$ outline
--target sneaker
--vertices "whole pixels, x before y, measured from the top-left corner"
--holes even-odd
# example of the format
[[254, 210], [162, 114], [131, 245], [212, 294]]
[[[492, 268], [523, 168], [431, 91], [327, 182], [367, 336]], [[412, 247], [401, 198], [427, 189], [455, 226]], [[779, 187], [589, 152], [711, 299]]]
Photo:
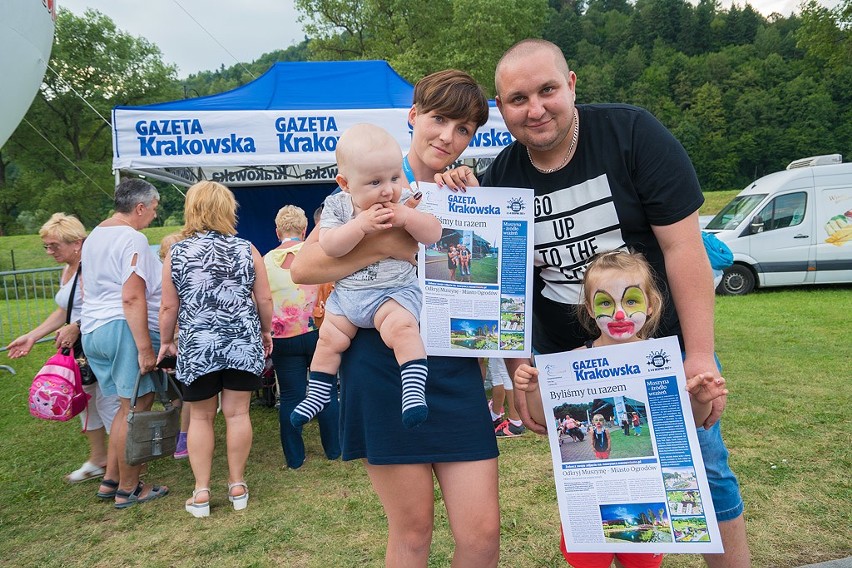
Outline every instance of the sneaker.
[[[500, 412], [498, 417], [492, 420], [495, 431], [502, 426], [503, 422], [507, 420], [504, 417], [504, 413]], [[492, 400], [489, 400], [488, 403], [489, 410], [492, 416], [497, 414], [493, 412], [493, 407]]]
[[527, 429], [523, 425], [517, 426], [513, 424], [507, 419], [495, 432], [496, 437], [515, 437], [523, 435]]
[[187, 458], [188, 454], [186, 438], [186, 433], [179, 433], [176, 449], [173, 455], [173, 458], [178, 460]]

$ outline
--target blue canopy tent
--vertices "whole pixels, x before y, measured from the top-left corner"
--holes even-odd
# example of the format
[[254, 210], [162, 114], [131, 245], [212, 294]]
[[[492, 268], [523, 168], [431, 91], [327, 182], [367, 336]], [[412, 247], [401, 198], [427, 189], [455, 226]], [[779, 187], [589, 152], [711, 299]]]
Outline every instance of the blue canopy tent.
[[[136, 107], [113, 108], [113, 170], [145, 175], [156, 179], [187, 185], [203, 179], [218, 180], [232, 188], [240, 204], [238, 232], [264, 252], [276, 246], [273, 215], [286, 203], [302, 206], [310, 219], [313, 211], [336, 186], [334, 150], [341, 132], [360, 121], [378, 124], [393, 134], [406, 152], [411, 139], [406, 115], [412, 104], [413, 86], [402, 78], [384, 61], [338, 61], [330, 62], [287, 62], [274, 64], [264, 75], [245, 85], [221, 94]], [[494, 111], [488, 124], [483, 127], [461, 158], [491, 158], [512, 140], [498, 113]]]

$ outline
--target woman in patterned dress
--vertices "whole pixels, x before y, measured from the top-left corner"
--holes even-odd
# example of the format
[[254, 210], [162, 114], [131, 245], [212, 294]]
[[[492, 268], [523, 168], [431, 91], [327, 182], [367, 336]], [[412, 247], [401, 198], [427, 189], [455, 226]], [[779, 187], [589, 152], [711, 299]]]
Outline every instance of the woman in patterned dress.
[[[191, 402], [188, 441], [189, 459], [195, 478], [195, 489], [184, 507], [193, 517], [209, 516], [210, 482], [214, 444], [214, 421], [219, 403], [217, 394], [222, 393], [221, 405], [226, 424], [226, 440], [229, 472], [228, 497], [236, 510], [244, 509], [249, 499], [244, 474], [252, 439], [252, 429], [249, 412], [252, 391], [259, 389], [264, 360], [272, 351], [271, 325], [272, 303], [268, 280], [262, 257], [251, 243], [235, 236], [236, 202], [233, 194], [225, 185], [204, 180], [192, 186], [186, 194], [184, 240], [172, 246], [163, 266], [163, 294], [160, 316], [162, 342], [158, 360], [168, 355], [177, 355], [176, 378], [185, 385], [184, 400]], [[176, 324], [179, 330], [177, 348], [173, 340]]]

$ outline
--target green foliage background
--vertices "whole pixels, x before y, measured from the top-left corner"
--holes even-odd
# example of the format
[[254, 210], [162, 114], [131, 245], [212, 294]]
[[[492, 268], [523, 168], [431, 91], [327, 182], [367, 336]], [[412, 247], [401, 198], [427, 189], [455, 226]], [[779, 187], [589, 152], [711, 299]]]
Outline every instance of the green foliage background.
[[[93, 10], [79, 17], [59, 8], [53, 52], [42, 88], [20, 127], [0, 151], [0, 234], [32, 233], [55, 211], [75, 213], [88, 227], [109, 214], [115, 178], [111, 170], [110, 110], [116, 105], [137, 105], [219, 93], [250, 82], [279, 60], [386, 59], [405, 78], [413, 83], [425, 74], [449, 67], [467, 70], [494, 96], [493, 70], [504, 49], [526, 37], [543, 37], [560, 45], [577, 77], [578, 103], [621, 102], [647, 107], [677, 136], [689, 153], [705, 191], [738, 188], [801, 157], [830, 153], [852, 156], [852, 1], [845, 0], [831, 10], [812, 0], [805, 0], [797, 14], [763, 16], [748, 4], [722, 9], [715, 0], [634, 0], [295, 0], [307, 37], [301, 44], [261, 55], [258, 59], [180, 78], [155, 45], [117, 29], [109, 18]], [[162, 197], [160, 221], [182, 222], [183, 195], [176, 188], [159, 183]]]

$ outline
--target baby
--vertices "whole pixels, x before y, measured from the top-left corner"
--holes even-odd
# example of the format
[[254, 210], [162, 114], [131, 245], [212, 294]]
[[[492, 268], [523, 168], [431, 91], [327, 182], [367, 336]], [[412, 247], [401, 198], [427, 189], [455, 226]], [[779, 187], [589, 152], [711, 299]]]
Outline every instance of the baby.
[[[415, 268], [409, 262], [387, 258], [339, 280], [326, 303], [326, 315], [310, 367], [309, 394], [292, 412], [290, 419], [293, 426], [300, 427], [321, 411], [330, 401], [341, 357], [359, 328], [375, 327], [388, 347], [392, 349], [399, 364], [402, 382], [402, 423], [407, 428], [413, 428], [426, 420], [428, 413], [425, 397], [425, 387], [428, 370], [425, 349], [420, 336], [418, 323], [422, 299]], [[402, 201], [411, 194], [405, 184], [400, 147], [394, 138], [382, 128], [368, 124], [358, 124], [349, 129], [340, 137], [336, 150], [338, 173], [336, 180], [342, 191], [326, 198], [319, 226], [319, 242], [325, 253], [332, 257], [344, 257], [367, 235], [395, 227], [402, 227], [416, 240], [427, 245], [437, 242], [443, 230], [437, 218], [404, 205]]]

